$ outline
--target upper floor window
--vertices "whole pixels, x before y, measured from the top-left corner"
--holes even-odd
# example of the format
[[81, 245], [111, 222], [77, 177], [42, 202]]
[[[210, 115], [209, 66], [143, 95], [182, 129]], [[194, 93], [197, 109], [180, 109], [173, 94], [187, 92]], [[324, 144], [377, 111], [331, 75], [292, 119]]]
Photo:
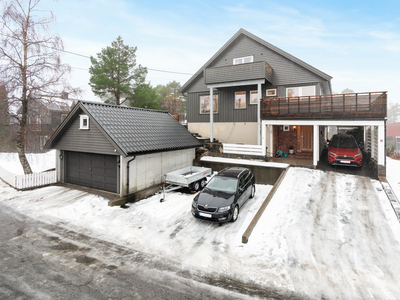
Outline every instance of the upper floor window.
[[233, 63], [234, 65], [239, 64], [249, 63], [253, 62], [253, 56], [247, 56], [245, 57], [235, 58], [233, 59]]
[[80, 128], [78, 129], [84, 129], [88, 130], [89, 128], [89, 119], [87, 115], [80, 115]]
[[286, 89], [286, 96], [288, 97], [292, 97], [311, 96], [315, 96], [315, 86], [305, 86], [303, 87], [291, 87]]

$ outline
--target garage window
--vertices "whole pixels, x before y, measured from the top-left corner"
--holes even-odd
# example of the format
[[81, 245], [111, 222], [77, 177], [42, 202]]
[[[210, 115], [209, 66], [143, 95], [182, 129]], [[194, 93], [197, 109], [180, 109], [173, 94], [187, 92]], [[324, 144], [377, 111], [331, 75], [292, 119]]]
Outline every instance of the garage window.
[[89, 129], [89, 119], [87, 115], [80, 115], [80, 129], [87, 130]]

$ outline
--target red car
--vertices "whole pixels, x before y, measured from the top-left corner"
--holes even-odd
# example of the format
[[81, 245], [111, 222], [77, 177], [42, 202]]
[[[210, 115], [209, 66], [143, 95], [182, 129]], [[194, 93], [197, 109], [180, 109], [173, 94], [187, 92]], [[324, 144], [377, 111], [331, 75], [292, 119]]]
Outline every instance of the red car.
[[363, 156], [361, 151], [355, 139], [352, 135], [346, 134], [334, 134], [329, 142], [328, 151], [328, 161], [330, 165], [340, 165], [360, 167], [362, 166]]

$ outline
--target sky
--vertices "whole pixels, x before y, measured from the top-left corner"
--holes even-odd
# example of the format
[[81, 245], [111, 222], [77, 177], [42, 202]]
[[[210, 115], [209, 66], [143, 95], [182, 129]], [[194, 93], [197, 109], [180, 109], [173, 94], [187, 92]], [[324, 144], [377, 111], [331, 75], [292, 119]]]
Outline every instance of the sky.
[[340, 93], [347, 88], [357, 92], [387, 91], [389, 103], [400, 103], [400, 92], [398, 86], [400, 71], [400, 0], [368, 1], [213, 1], [208, 0], [192, 1], [68, 0], [41, 0], [41, 11], [52, 11], [57, 19], [51, 28], [52, 32], [59, 35], [64, 43], [65, 50], [79, 55], [64, 53], [62, 60], [73, 67], [70, 81], [73, 86], [84, 88], [84, 93], [81, 98], [87, 100], [96, 100], [88, 85], [89, 79], [90, 56], [94, 56], [121, 36], [125, 44], [137, 48], [137, 63], [148, 68], [147, 80], [154, 87], [175, 80], [183, 84], [241, 28], [280, 48], [333, 77], [332, 84], [333, 92]]

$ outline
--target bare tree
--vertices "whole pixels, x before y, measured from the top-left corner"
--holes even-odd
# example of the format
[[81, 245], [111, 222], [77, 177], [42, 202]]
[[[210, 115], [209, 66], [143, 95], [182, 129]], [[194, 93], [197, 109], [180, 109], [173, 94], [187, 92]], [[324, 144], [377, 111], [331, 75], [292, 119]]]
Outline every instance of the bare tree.
[[52, 12], [46, 13], [38, 9], [40, 0], [5, 0], [0, 20], [1, 35], [0, 52], [0, 77], [7, 89], [10, 115], [19, 126], [16, 141], [17, 149], [20, 161], [26, 174], [33, 173], [25, 156], [26, 134], [28, 127], [28, 119], [32, 99], [49, 103], [60, 99], [63, 92], [73, 93], [78, 91], [70, 88], [66, 80], [66, 76], [70, 71], [70, 66], [61, 63], [60, 53], [63, 49], [62, 41], [59, 36], [50, 34], [49, 26], [55, 19]]

